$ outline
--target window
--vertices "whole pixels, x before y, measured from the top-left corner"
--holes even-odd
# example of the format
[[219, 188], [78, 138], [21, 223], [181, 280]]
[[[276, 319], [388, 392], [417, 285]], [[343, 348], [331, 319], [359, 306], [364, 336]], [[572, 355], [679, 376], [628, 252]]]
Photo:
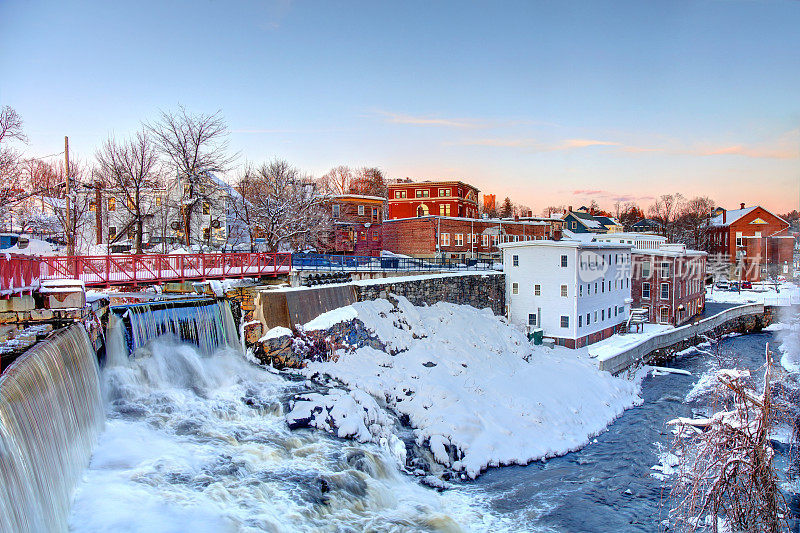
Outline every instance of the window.
[[94, 212], [96, 211], [96, 202], [94, 201], [90, 201], [89, 206], [89, 211]]
[[111, 197], [107, 199], [107, 210], [110, 211], [115, 211], [115, 207], [116, 199], [113, 197]]
[[615, 306], [614, 309], [614, 315], [615, 317], [618, 316], [619, 308]]
[[595, 282], [594, 287], [594, 294], [597, 294], [598, 292], [598, 284], [599, 283]]
[[738, 247], [742, 246], [742, 232], [736, 232], [736, 246]]
[[357, 211], [359, 216], [363, 216], [365, 213], [365, 206], [362, 205], [358, 205]]
[[583, 286], [581, 283], [579, 286], [579, 296], [582, 297], [583, 295]]
[[406, 198], [406, 191], [395, 191], [395, 198], [397, 199]]
[[561, 328], [568, 328], [569, 326], [569, 318], [568, 316], [562, 315], [560, 318], [560, 324]]
[[661, 285], [660, 296], [661, 300], [665, 300], [669, 299], [669, 292], [670, 292], [668, 283], [662, 283]]
[[440, 204], [439, 206], [440, 216], [450, 216], [451, 212], [451, 208], [450, 204]]
[[531, 326], [536, 326], [536, 314], [530, 313], [528, 316], [528, 325]]
[[117, 233], [116, 227], [111, 226], [108, 230], [108, 236], [109, 240], [113, 241], [116, 237], [116, 233]]
[[439, 197], [449, 197], [450, 195], [450, 189], [439, 189], [438, 192]]
[[512, 285], [512, 294], [518, 294], [519, 290], [519, 286], [517, 282], [513, 282]]
[[586, 316], [586, 324], [587, 326], [590, 325], [591, 321], [591, 317], [590, 313], [587, 313]]
[[364, 241], [366, 241], [366, 232], [362, 232], [364, 231], [360, 232], [359, 233], [359, 240]]
[[429, 196], [429, 190], [425, 189], [419, 189], [415, 191], [415, 193], [417, 198], [428, 198]]
[[373, 221], [377, 221], [378, 219], [378, 209], [376, 208], [372, 208], [372, 219]]
[[210, 229], [209, 227], [206, 227], [202, 228], [202, 237], [204, 241], [208, 241], [210, 237]]
[[664, 306], [660, 308], [660, 322], [663, 323], [669, 323], [669, 316], [670, 312], [669, 311], [669, 307]]
[[651, 265], [650, 261], [645, 261], [641, 263], [642, 267], [642, 276], [645, 280], [651, 277]]
[[568, 295], [568, 289], [567, 285], [561, 285], [560, 292], [561, 290], [561, 296], [563, 297], [567, 297]]
[[572, 221], [571, 224], [571, 228], [574, 229], [572, 230], [577, 229], [577, 223], [576, 221]]
[[601, 321], [604, 321], [605, 319], [605, 310], [601, 310]]
[[567, 255], [561, 255], [560, 261], [561, 267], [567, 267], [568, 265], [568, 260]]
[[601, 282], [601, 292], [605, 293], [605, 282]]
[[645, 316], [648, 321], [650, 320], [650, 310], [649, 306], [643, 306], [643, 308], [645, 312]]
[[464, 242], [463, 241], [463, 234], [455, 234], [455, 245], [458, 246], [463, 246]]
[[541, 285], [539, 284], [535, 284], [534, 287], [534, 295], [537, 296], [541, 296]]
[[481, 242], [482, 240], [482, 246], [487, 247], [488, 247], [489, 237], [488, 235], [484, 234], [482, 237]]
[[448, 233], [441, 233], [440, 236], [440, 245], [443, 246], [450, 246], [450, 234]]
[[578, 326], [579, 328], [582, 327], [582, 315], [579, 315], [578, 318]]
[[156, 207], [161, 206], [162, 202], [162, 198], [161, 196], [157, 196], [155, 199], [155, 205], [158, 206]]
[[491, 239], [492, 246], [497, 246], [497, 245], [499, 241], [499, 236], [497, 235], [493, 235], [492, 234]]
[[645, 299], [650, 299], [650, 283], [648, 282], [643, 282], [642, 285], [642, 298]]
[[134, 203], [132, 199], [128, 198], [126, 200], [126, 205], [129, 210], [133, 210], [134, 208]]
[[135, 240], [136, 234], [135, 230], [131, 229], [129, 229], [127, 233], [127, 239], [131, 241]]
[[429, 210], [427, 206], [423, 204], [417, 207], [417, 216], [419, 217], [426, 216], [429, 214]]
[[598, 320], [598, 312], [596, 309], [594, 312], [594, 321], [597, 322]]
[[670, 276], [670, 263], [668, 262], [662, 262], [661, 265], [661, 269], [660, 276], [662, 279], [665, 278], [669, 278]]
[[513, 255], [512, 258], [512, 264], [514, 267], [518, 267], [519, 265], [519, 256], [517, 255]]
[[611, 318], [611, 307], [609, 307], [607, 311], [607, 315], [610, 320]]
[[332, 207], [332, 214], [334, 218], [339, 218], [340, 216], [340, 205], [338, 204], [334, 204]]

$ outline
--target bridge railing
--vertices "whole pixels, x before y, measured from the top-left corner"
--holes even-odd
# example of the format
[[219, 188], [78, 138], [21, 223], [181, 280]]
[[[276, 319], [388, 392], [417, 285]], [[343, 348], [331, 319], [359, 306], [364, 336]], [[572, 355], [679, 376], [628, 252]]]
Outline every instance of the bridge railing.
[[290, 253], [211, 253], [207, 254], [122, 254], [91, 256], [47, 256], [41, 258], [41, 279], [65, 278], [82, 280], [88, 285], [116, 285], [186, 280], [276, 275], [289, 272], [292, 267], [292, 258]]
[[25, 292], [35, 289], [38, 286], [41, 275], [41, 266], [40, 259], [37, 257], [15, 254], [4, 254], [0, 253], [0, 295], [6, 296], [11, 294]]
[[484, 260], [470, 260], [462, 261], [443, 259], [432, 259], [393, 257], [354, 256], [344, 255], [320, 254], [304, 254], [296, 253], [291, 255], [294, 270], [337, 271], [392, 271], [415, 272], [475, 270], [493, 270], [493, 262]]

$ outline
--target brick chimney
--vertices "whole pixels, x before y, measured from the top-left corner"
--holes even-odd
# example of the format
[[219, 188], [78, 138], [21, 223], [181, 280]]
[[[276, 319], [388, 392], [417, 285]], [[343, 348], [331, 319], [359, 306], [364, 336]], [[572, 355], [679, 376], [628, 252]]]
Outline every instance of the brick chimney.
[[745, 209], [745, 203], [740, 203], [740, 209]]
[[726, 222], [726, 220], [727, 210], [723, 209], [722, 212], [722, 221], [724, 225]]
[[568, 208], [568, 212], [572, 212], [573, 209], [572, 206], [569, 206]]
[[561, 229], [557, 228], [553, 230], [552, 235], [552, 240], [556, 241], [560, 241], [562, 237], [562, 233]]
[[514, 217], [514, 221], [517, 222], [519, 222], [519, 215], [515, 215]]
[[595, 212], [594, 206], [590, 208], [590, 213], [588, 213], [592, 216], [594, 216]]

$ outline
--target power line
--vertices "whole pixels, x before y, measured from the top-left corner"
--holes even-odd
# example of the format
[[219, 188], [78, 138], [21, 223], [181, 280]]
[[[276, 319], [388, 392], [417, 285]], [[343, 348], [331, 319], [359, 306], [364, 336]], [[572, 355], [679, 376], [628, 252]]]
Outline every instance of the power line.
[[51, 154], [45, 156], [37, 157], [27, 157], [23, 159], [30, 160], [44, 160], [44, 159], [64, 154], [64, 153], [63, 149], [62, 151], [57, 153]]

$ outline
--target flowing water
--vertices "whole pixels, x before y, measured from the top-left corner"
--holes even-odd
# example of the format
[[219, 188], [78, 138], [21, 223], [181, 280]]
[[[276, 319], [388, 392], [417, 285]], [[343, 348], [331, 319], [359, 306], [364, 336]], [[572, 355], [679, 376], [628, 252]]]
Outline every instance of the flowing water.
[[[221, 337], [201, 349], [178, 339], [185, 326], [170, 326], [169, 335], [143, 342], [148, 337], [142, 335], [132, 344], [127, 337], [160, 330], [160, 325], [139, 323], [175, 324], [176, 320], [120, 309], [108, 326], [106, 365], [102, 373], [102, 387], [108, 415], [106, 431], [101, 435], [85, 477], [76, 492], [69, 526], [74, 531], [433, 531], [491, 530], [503, 527], [474, 494], [463, 491], [434, 492], [400, 471], [395, 457], [381, 447], [344, 441], [310, 430], [290, 431], [284, 421], [284, 406], [292, 394], [308, 387], [302, 382], [293, 382], [248, 362]], [[222, 305], [217, 320], [229, 320], [229, 310]], [[190, 308], [184, 308], [179, 324], [191, 319]]]
[[[0, 399], [0, 477], [0, 531], [59, 531], [68, 526], [71, 531], [165, 531], [656, 531], [665, 512], [662, 504], [669, 487], [650, 475], [658, 461], [657, 443], [667, 444], [671, 437], [664, 425], [666, 420], [703, 411], [703, 396], [686, 397], [700, 377], [714, 368], [709, 356], [694, 353], [676, 359], [671, 365], [691, 371], [693, 376], [673, 374], [647, 378], [643, 384], [644, 405], [627, 411], [590, 445], [575, 453], [526, 466], [492, 469], [476, 480], [439, 493], [401, 472], [396, 456], [379, 446], [341, 440], [313, 430], [289, 431], [283, 416], [289, 397], [312, 386], [250, 363], [241, 355], [228, 305], [204, 302], [199, 307], [164, 307], [151, 314], [136, 305], [118, 309], [110, 317], [105, 362], [99, 381], [94, 357], [85, 357], [89, 341], [78, 327], [68, 331], [61, 343], [37, 347], [38, 357], [27, 356], [3, 375]], [[776, 340], [771, 333], [725, 339], [722, 348], [736, 354], [738, 366], [756, 369], [763, 363], [764, 342]], [[97, 438], [91, 461], [75, 491], [71, 513], [68, 508], [69, 495]], [[40, 395], [25, 395], [35, 387], [48, 392]], [[105, 406], [105, 431], [98, 436]]]
[[0, 531], [18, 533], [66, 530], [69, 512], [70, 496], [88, 462], [91, 451], [105, 418], [100, 393], [96, 356], [83, 327], [76, 325], [58, 333], [27, 352], [6, 369], [0, 378]]

